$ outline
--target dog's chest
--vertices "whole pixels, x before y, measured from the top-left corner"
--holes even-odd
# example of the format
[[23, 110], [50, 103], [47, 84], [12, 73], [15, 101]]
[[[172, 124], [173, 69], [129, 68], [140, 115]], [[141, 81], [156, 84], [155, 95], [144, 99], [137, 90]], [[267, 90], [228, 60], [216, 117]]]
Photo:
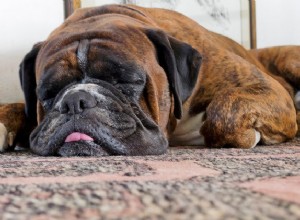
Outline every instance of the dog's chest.
[[187, 114], [183, 114], [183, 118], [182, 119], [177, 121], [177, 125], [175, 130], [171, 135], [169, 138], [169, 144], [172, 145], [204, 145], [204, 139], [200, 132], [200, 129], [203, 123], [203, 120], [204, 112], [202, 112], [192, 117]]

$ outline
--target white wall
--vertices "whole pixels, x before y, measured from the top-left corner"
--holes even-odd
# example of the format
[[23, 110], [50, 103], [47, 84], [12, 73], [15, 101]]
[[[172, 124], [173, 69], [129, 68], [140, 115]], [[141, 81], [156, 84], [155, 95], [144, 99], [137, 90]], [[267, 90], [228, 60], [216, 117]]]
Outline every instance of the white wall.
[[50, 32], [62, 22], [64, 18], [63, 4], [63, 0], [10, 0], [4, 1], [2, 0], [0, 8], [0, 26], [1, 30], [0, 39], [0, 103], [14, 102], [23, 100], [23, 97], [19, 83], [18, 71], [18, 67], [25, 54], [30, 51], [34, 43], [45, 40]]
[[300, 45], [300, 0], [256, 0], [256, 4], [257, 34], [257, 47], [260, 48], [269, 46], [284, 45]]

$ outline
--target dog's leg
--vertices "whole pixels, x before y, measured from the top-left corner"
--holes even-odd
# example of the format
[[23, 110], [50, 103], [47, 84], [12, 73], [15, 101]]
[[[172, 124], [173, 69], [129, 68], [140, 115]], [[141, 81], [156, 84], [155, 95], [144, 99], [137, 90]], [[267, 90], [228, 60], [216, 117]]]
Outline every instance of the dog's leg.
[[283, 142], [294, 137], [297, 130], [296, 117], [295, 109], [292, 101], [285, 90], [279, 87], [277, 91], [263, 85], [253, 85], [248, 87], [233, 88], [221, 93], [217, 94], [209, 105], [206, 110], [206, 118], [201, 130], [201, 132], [205, 138], [205, 142], [208, 147], [229, 147], [250, 148], [255, 147], [257, 143], [272, 144]]
[[[298, 112], [297, 115], [297, 121], [299, 129], [300, 127], [300, 68], [300, 46], [280, 46], [276, 47], [273, 47], [261, 49], [253, 50], [250, 51], [263, 65], [274, 77], [276, 79], [288, 90], [291, 96], [294, 100]], [[298, 137], [300, 133], [298, 130]]]
[[19, 103], [16, 103], [12, 104], [0, 105], [0, 152], [13, 149], [16, 143], [16, 138], [23, 126], [24, 126], [25, 120], [24, 104]]
[[[249, 50], [263, 65], [269, 72], [275, 76], [283, 78], [292, 88], [293, 86], [294, 92], [295, 92], [300, 90], [300, 46], [280, 46], [276, 47], [273, 47], [254, 50]], [[282, 84], [284, 83], [279, 82]]]

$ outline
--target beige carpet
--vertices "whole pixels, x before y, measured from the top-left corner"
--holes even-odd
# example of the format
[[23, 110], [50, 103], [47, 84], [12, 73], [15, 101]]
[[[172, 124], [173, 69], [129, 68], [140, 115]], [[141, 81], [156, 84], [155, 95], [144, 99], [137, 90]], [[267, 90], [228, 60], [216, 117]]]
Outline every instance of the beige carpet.
[[178, 147], [169, 149], [167, 154], [159, 156], [137, 157], [105, 157], [99, 158], [77, 157], [68, 158], [46, 157], [40, 157], [25, 151], [5, 153], [0, 155], [0, 219], [10, 219], [14, 220], [23, 219], [33, 220], [54, 219], [169, 219], [206, 219], [210, 220], [219, 219], [284, 219], [289, 220], [300, 219], [300, 138], [291, 142], [276, 146], [260, 146], [251, 150], [229, 149], [200, 149], [189, 147]]

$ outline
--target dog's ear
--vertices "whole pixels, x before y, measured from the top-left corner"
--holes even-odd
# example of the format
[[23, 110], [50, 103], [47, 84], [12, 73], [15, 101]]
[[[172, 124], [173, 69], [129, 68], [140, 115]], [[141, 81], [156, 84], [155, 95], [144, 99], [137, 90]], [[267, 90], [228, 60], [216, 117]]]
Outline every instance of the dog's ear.
[[41, 47], [42, 43], [38, 43], [36, 44], [35, 44], [30, 52], [26, 54], [19, 67], [19, 74], [21, 86], [24, 94], [25, 100], [25, 111], [27, 120], [30, 120], [33, 126], [37, 124], [37, 103], [36, 86], [35, 65], [36, 58], [39, 51]]
[[152, 42], [156, 49], [158, 62], [165, 71], [169, 82], [171, 92], [173, 93], [174, 99], [174, 114], [176, 118], [180, 119], [182, 116], [182, 103], [190, 96], [195, 85], [197, 80], [202, 59], [200, 53], [188, 44], [169, 36], [164, 32], [159, 30], [155, 30], [151, 29], [146, 31], [147, 36]]

